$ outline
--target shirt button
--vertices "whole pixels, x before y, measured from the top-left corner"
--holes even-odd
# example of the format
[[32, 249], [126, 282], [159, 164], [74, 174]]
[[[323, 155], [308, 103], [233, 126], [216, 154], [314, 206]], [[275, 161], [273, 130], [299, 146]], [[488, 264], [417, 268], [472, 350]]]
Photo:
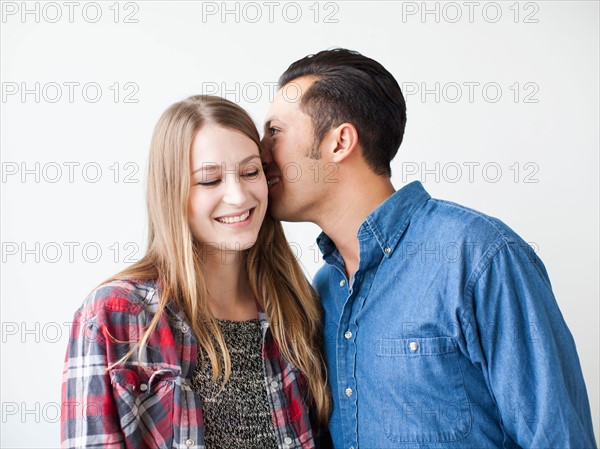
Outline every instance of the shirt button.
[[339, 287], [344, 287], [346, 283], [347, 282], [343, 279], [342, 279], [339, 284], [341, 286]]
[[145, 383], [143, 383], [139, 385], [139, 389], [142, 391], [147, 391], [148, 389], [148, 385]]
[[185, 442], [186, 445], [189, 446], [193, 446], [195, 443], [193, 439], [187, 439]]
[[187, 333], [189, 329], [189, 327], [185, 325], [182, 325], [180, 329], [183, 333]]
[[345, 391], [346, 396], [350, 397], [352, 395], [353, 391], [351, 388], [346, 388]]
[[414, 352], [415, 351], [417, 350], [419, 346], [418, 343], [413, 341], [414, 342], [410, 342], [409, 346], [410, 350]]
[[288, 445], [290, 445], [292, 442], [292, 438], [288, 436], [284, 438], [284, 443]]
[[351, 331], [349, 331], [349, 330], [345, 332], [344, 336], [346, 339], [350, 339], [352, 336], [353, 335]]
[[278, 382], [276, 381], [271, 381], [271, 387], [273, 388], [277, 388], [278, 386]]
[[389, 247], [385, 247], [384, 251], [386, 254], [390, 254], [391, 252], [391, 248]]

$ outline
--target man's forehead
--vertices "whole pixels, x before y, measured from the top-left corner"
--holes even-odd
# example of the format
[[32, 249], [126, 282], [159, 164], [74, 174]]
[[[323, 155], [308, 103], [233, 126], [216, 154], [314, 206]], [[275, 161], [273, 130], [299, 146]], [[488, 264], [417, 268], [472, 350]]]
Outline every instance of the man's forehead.
[[278, 96], [275, 97], [269, 108], [266, 118], [265, 123], [267, 124], [272, 121], [279, 120], [283, 120], [291, 114], [294, 113], [299, 106], [299, 100], [296, 102], [290, 102], [283, 96], [278, 93]]
[[302, 97], [310, 88], [318, 78], [312, 75], [310, 76], [303, 76], [290, 81], [280, 88], [276, 93], [275, 100], [279, 99], [291, 103], [300, 103]]
[[282, 86], [276, 93], [269, 109], [264, 125], [268, 127], [271, 121], [284, 121], [291, 116], [299, 112], [305, 115], [307, 114], [300, 108], [302, 96], [318, 78], [315, 76], [305, 76], [295, 79]]

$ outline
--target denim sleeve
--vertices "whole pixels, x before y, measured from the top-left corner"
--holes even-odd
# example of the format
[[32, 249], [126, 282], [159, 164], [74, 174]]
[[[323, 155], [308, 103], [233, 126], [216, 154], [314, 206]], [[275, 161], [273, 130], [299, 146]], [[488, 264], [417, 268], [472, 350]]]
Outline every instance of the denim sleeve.
[[574, 340], [563, 318], [551, 289], [550, 281], [541, 261], [525, 243], [501, 243], [476, 270], [467, 289], [466, 296], [472, 299], [474, 319], [473, 345], [479, 348], [483, 373], [494, 398], [506, 436], [522, 448], [596, 448], [587, 393]]

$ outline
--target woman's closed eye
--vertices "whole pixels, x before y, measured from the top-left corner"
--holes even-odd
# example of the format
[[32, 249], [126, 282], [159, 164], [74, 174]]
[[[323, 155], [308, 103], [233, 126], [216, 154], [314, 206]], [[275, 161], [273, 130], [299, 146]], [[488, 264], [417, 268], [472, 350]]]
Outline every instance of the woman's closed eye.
[[245, 178], [251, 179], [257, 177], [261, 172], [261, 170], [257, 168], [253, 170], [248, 172], [243, 173], [241, 176]]
[[[245, 172], [240, 175], [243, 178], [248, 179], [252, 179], [258, 177], [261, 173], [262, 172], [260, 168], [255, 168], [255, 169], [248, 171]], [[206, 186], [210, 187], [211, 186], [215, 186], [222, 182], [222, 178], [217, 179], [202, 181], [197, 182], [196, 185]]]
[[209, 186], [214, 186], [221, 182], [221, 179], [214, 179], [216, 180], [205, 181], [201, 181], [196, 183], [196, 185]]

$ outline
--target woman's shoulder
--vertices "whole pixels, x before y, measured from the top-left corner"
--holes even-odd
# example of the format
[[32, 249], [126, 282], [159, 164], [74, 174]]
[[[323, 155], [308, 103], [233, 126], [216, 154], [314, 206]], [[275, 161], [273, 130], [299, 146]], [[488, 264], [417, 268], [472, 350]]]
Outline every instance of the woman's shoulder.
[[151, 303], [156, 293], [156, 280], [118, 279], [113, 279], [97, 286], [88, 294], [83, 303], [76, 313], [82, 320], [86, 320], [104, 312], [119, 312], [137, 314]]

